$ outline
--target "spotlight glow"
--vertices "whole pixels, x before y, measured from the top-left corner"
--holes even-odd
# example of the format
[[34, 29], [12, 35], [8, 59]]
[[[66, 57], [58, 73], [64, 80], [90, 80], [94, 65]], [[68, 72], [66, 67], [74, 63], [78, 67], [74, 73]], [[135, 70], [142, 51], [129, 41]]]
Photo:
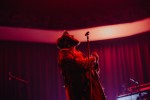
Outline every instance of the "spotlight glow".
[[[138, 21], [129, 23], [125, 23], [113, 25], [104, 26], [88, 28], [75, 30], [67, 30], [69, 33], [73, 35], [77, 38], [82, 42], [85, 42], [86, 40], [85, 34], [88, 30], [90, 33], [89, 38], [90, 36], [90, 41], [94, 41], [101, 40], [117, 38], [129, 36], [141, 33], [150, 31], [150, 18], [149, 18]], [[56, 43], [57, 38], [61, 36], [64, 30], [58, 30], [60, 31], [54, 30], [46, 30], [34, 29], [22, 28], [6, 27], [2, 27], [1, 25], [0, 30], [0, 40], [7, 40], [20, 41], [37, 42], [52, 43]]]
[[150, 31], [150, 18], [149, 18], [147, 19], [146, 19], [130, 23], [126, 23], [122, 24], [112, 25], [97, 27], [85, 29], [70, 31], [70, 33], [72, 33], [78, 38], [82, 41], [85, 41], [85, 39], [83, 39], [83, 35], [82, 34], [78, 34], [82, 32], [82, 33], [86, 33], [86, 31], [90, 31], [90, 40], [94, 41], [99, 40], [109, 39], [123, 37], [129, 36], [145, 32]]

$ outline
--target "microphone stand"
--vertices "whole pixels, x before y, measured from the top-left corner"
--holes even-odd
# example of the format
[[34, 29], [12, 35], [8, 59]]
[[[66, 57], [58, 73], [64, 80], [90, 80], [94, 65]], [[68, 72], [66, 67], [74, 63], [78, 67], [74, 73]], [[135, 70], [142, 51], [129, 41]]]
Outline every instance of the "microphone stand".
[[90, 94], [90, 100], [92, 100], [92, 81], [91, 83], [92, 79], [91, 76], [92, 68], [90, 66], [90, 49], [89, 36], [89, 32], [86, 32], [85, 36], [87, 36], [87, 49], [88, 57], [88, 61], [89, 75], [90, 80], [89, 83], [90, 88], [89, 86], [90, 90], [90, 92], [89, 90]]
[[19, 82], [26, 84], [29, 83], [27, 81], [20, 78], [11, 74], [11, 72], [9, 72], [9, 80], [14, 79], [18, 81]]
[[[23, 84], [28, 84], [28, 81], [25, 80], [19, 77], [14, 75], [10, 72], [9, 73], [9, 81], [13, 80], [12, 79], [17, 81], [19, 84], [19, 88], [18, 86], [17, 92], [19, 92], [18, 96], [19, 100], [23, 99], [24, 97], [22, 93], [24, 91], [20, 91], [24, 88], [22, 88]], [[25, 99], [24, 98], [24, 100], [25, 100]]]
[[135, 81], [135, 80], [130, 78], [130, 80], [134, 83], [137, 90], [139, 94], [139, 100], [143, 100], [143, 99], [140, 89], [139, 82]]

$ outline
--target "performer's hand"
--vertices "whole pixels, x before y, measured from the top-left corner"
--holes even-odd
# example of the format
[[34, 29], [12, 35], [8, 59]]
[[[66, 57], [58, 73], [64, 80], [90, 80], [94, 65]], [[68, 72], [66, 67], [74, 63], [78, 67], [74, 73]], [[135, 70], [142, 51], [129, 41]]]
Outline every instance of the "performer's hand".
[[93, 55], [96, 59], [96, 63], [99, 59], [99, 54], [98, 56], [97, 52], [92, 52], [92, 57]]
[[95, 57], [96, 61], [95, 60], [95, 65], [93, 67], [96, 72], [99, 78], [100, 71], [99, 66], [98, 60], [99, 62], [99, 54], [98, 56], [97, 52], [92, 52], [92, 56]]

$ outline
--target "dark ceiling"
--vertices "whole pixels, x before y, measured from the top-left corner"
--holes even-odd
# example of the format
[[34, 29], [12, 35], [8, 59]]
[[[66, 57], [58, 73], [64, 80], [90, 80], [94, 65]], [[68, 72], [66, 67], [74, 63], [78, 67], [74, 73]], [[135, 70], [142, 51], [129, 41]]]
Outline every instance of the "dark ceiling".
[[26, 28], [47, 29], [60, 30], [65, 29], [69, 30], [71, 29], [75, 29], [91, 27], [116, 24], [130, 22], [150, 17], [150, 0], [2, 0], [4, 1], [0, 1], [0, 26], [24, 27]]

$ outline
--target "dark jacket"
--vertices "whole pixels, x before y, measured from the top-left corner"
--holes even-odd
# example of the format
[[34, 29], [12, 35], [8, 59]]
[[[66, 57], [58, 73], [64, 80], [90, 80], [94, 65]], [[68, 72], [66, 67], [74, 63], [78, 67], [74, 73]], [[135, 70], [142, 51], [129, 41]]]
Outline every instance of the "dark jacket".
[[[90, 82], [89, 75], [89, 69], [87, 65], [88, 65], [88, 58], [83, 55], [82, 52], [78, 51], [72, 51], [68, 49], [61, 49], [59, 52], [58, 61], [64, 79], [65, 87], [66, 92], [67, 100], [90, 100], [90, 89], [89, 80]], [[106, 100], [105, 97], [104, 93], [102, 88], [95, 70], [94, 71], [94, 66], [93, 68], [95, 58], [94, 57], [90, 57], [89, 62], [90, 60], [90, 65], [93, 69], [92, 70], [91, 78], [92, 90], [92, 100]]]

